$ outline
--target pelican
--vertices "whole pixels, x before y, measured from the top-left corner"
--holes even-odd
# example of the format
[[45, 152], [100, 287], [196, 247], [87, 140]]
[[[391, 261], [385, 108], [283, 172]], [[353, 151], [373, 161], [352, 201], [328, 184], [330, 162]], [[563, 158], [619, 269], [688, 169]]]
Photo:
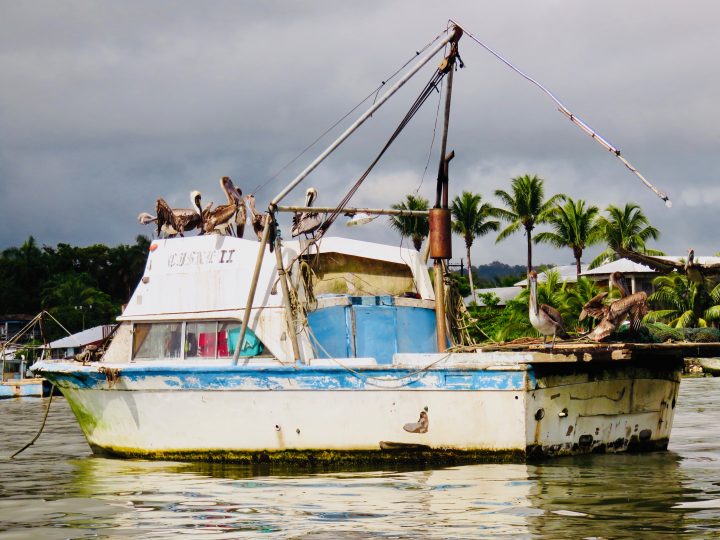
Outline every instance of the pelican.
[[200, 192], [194, 190], [190, 195], [193, 209], [172, 209], [163, 198], [158, 198], [156, 204], [156, 216], [153, 216], [148, 213], [144, 212], [138, 215], [138, 220], [141, 224], [146, 225], [153, 222], [157, 224], [157, 236], [159, 237], [161, 232], [165, 233], [167, 237], [173, 237], [177, 235], [184, 236], [184, 232], [195, 229], [200, 227], [202, 221], [201, 217], [202, 211], [200, 207]]
[[[315, 232], [322, 223], [323, 220], [318, 212], [305, 211], [301, 213], [294, 213], [293, 218], [291, 232], [292, 237], [295, 237], [303, 233], [306, 237]], [[314, 187], [310, 187], [306, 192], [305, 206], [310, 207], [312, 206], [317, 197], [317, 191]]]
[[647, 294], [643, 291], [631, 294], [626, 280], [622, 272], [613, 272], [610, 276], [610, 282], [617, 287], [620, 292], [621, 298], [607, 305], [597, 302], [599, 295], [590, 300], [583, 308], [583, 312], [601, 320], [598, 324], [586, 337], [598, 343], [617, 330], [624, 321], [629, 318], [632, 330], [637, 331], [640, 327], [642, 319], [647, 312]]
[[[250, 214], [250, 222], [257, 237], [261, 242], [266, 221], [271, 217], [268, 213], [258, 213], [255, 204], [255, 195], [250, 194], [245, 197]], [[274, 228], [274, 224], [271, 223], [271, 228], [269, 240], [270, 251], [274, 251], [274, 239], [275, 235]]]
[[231, 227], [231, 222], [238, 212], [239, 208], [243, 205], [242, 197], [238, 195], [239, 189], [235, 187], [229, 177], [222, 177], [220, 180], [220, 185], [227, 197], [227, 204], [217, 206], [215, 209], [208, 208], [202, 212], [202, 234], [226, 231], [228, 227]]
[[556, 336], [560, 336], [563, 340], [569, 337], [565, 330], [561, 314], [554, 308], [546, 304], [538, 305], [537, 284], [537, 273], [532, 269], [528, 275], [530, 283], [529, 314], [530, 321], [533, 327], [543, 335], [543, 341], [544, 345], [549, 335], [553, 336], [551, 347], [553, 348]]
[[689, 249], [687, 259], [685, 263], [669, 260], [640, 253], [620, 247], [614, 249], [620, 256], [641, 264], [643, 264], [657, 271], [668, 274], [674, 270], [687, 276], [689, 280], [698, 283], [704, 283], [705, 279], [710, 278], [715, 278], [720, 276], [720, 263], [708, 263], [702, 264], [695, 260], [695, 256], [694, 249]]

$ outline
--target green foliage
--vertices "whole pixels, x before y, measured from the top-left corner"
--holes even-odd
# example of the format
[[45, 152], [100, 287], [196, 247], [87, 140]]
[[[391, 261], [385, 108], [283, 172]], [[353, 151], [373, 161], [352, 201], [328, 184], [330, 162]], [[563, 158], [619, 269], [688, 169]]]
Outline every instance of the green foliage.
[[[539, 337], [529, 320], [529, 289], [524, 289], [516, 298], [507, 302], [504, 309], [496, 309], [483, 299], [489, 307], [469, 306], [470, 313], [477, 322], [477, 328], [471, 331], [473, 338], [483, 342], [489, 339], [496, 341], [507, 341], [524, 337]], [[586, 278], [580, 278], [577, 283], [561, 282], [558, 272], [549, 271], [546, 281], [538, 283], [538, 304], [549, 304], [560, 311], [568, 331], [585, 332], [591, 329], [595, 321], [588, 319], [580, 322], [579, 316], [584, 304], [601, 291], [596, 283]], [[612, 296], [618, 295], [616, 290]]]
[[544, 200], [544, 181], [536, 176], [525, 175], [511, 179], [511, 193], [501, 190], [496, 190], [495, 194], [500, 200], [504, 208], [497, 207], [492, 210], [492, 215], [510, 224], [498, 235], [496, 242], [502, 241], [523, 227], [527, 237], [527, 271], [532, 268], [532, 231], [536, 224], [543, 223], [547, 220], [549, 212], [557, 202], [564, 199], [564, 195], [553, 195], [549, 200]]
[[[410, 238], [416, 250], [420, 251], [423, 241], [429, 234], [429, 221], [427, 216], [390, 216], [389, 220], [392, 227], [400, 233], [403, 238]], [[429, 201], [421, 197], [408, 194], [405, 201], [394, 204], [390, 207], [397, 210], [428, 210], [429, 206]]]
[[568, 197], [563, 205], [558, 204], [547, 213], [547, 222], [552, 226], [552, 232], [540, 232], [535, 238], [535, 243], [546, 243], [558, 248], [571, 248], [576, 263], [577, 275], [581, 273], [581, 258], [584, 250], [587, 246], [595, 244], [601, 240], [603, 230], [598, 219], [599, 209], [595, 206], [586, 207], [585, 201], [581, 200], [576, 201]]
[[[450, 279], [453, 280], [457, 288], [459, 295], [464, 298], [470, 295], [471, 291], [468, 277], [462, 276], [458, 273], [450, 273]], [[430, 269], [431, 275], [432, 278], [432, 269]]]
[[[500, 225], [498, 221], [488, 219], [492, 214], [492, 207], [486, 203], [482, 203], [482, 198], [480, 194], [464, 191], [452, 201], [451, 209], [452, 221], [451, 227], [453, 232], [463, 237], [466, 247], [466, 256], [469, 268], [472, 269], [471, 248], [476, 238], [498, 230]], [[469, 283], [472, 295], [474, 292], [472, 270], [469, 274]]]
[[664, 276], [659, 276], [653, 280], [656, 290], [648, 299], [656, 309], [648, 313], [644, 319], [648, 322], [662, 322], [673, 328], [690, 328], [705, 327], [714, 322], [720, 321], [720, 284], [716, 285], [712, 290], [708, 292], [705, 283], [698, 284], [689, 280], [684, 275], [674, 273]]
[[638, 204], [632, 203], [626, 203], [623, 209], [610, 204], [606, 209], [607, 217], [601, 217], [599, 222], [602, 238], [609, 247], [601, 253], [589, 264], [592, 269], [617, 259], [617, 255], [613, 249], [620, 246], [627, 249], [652, 255], [663, 255], [663, 252], [647, 248], [645, 243], [650, 240], [657, 240], [661, 234], [655, 227], [651, 226], [648, 219]]
[[482, 303], [486, 307], [492, 308], [496, 307], [499, 303], [500, 299], [495, 293], [491, 292], [487, 292], [485, 293], [480, 293], [476, 296]]
[[[0, 255], [0, 314], [21, 314], [34, 315], [42, 309], [48, 309], [72, 332], [82, 330], [84, 317], [85, 327], [113, 322], [122, 305], [128, 301], [134, 288], [142, 275], [146, 261], [150, 240], [143, 236], [138, 236], [134, 245], [120, 245], [112, 248], [101, 244], [84, 247], [76, 247], [62, 243], [54, 247], [38, 247], [32, 236], [19, 247], [6, 248]], [[63, 335], [49, 325], [45, 330], [49, 337]]]

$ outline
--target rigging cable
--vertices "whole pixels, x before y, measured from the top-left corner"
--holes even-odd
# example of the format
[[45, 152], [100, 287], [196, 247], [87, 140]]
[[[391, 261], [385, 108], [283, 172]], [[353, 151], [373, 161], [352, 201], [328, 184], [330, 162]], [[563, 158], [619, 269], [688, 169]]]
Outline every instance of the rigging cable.
[[572, 113], [557, 97], [538, 81], [528, 75], [502, 56], [496, 51], [481, 41], [458, 23], [450, 19], [450, 22], [460, 27], [467, 36], [518, 74], [540, 89], [544, 93], [554, 101], [560, 112], [598, 143], [607, 150], [616, 156], [626, 167], [642, 181], [644, 185], [653, 191], [657, 196], [663, 200], [668, 208], [672, 207], [672, 203], [667, 194], [661, 191], [651, 183], [628, 161], [622, 156], [620, 150], [615, 147], [589, 126], [581, 119]]
[[438, 91], [438, 85], [445, 75], [445, 71], [438, 68], [412, 105], [407, 113], [377, 156], [348, 192], [345, 196], [317, 230], [315, 234], [315, 239], [321, 238], [341, 213], [352, 197], [387, 150], [418, 111], [432, 93], [434, 91]]
[[376, 100], [379, 92], [386, 84], [394, 78], [418, 56], [432, 45], [445, 34], [450, 30], [446, 29], [435, 37], [428, 43], [420, 49], [400, 67], [388, 77], [382, 80], [380, 84], [343, 116], [318, 136], [299, 153], [271, 176], [256, 186], [252, 192], [253, 196], [266, 187], [271, 182], [276, 179], [279, 175], [301, 157], [330, 132], [361, 106], [369, 99], [374, 96]]

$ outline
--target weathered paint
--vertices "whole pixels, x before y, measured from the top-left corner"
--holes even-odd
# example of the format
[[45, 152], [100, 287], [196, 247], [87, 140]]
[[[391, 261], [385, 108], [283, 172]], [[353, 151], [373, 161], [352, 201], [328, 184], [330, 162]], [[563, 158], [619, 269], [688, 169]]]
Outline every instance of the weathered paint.
[[541, 457], [598, 452], [615, 452], [666, 449], [668, 444], [680, 383], [681, 363], [651, 368], [628, 365], [622, 369], [606, 366], [545, 366], [536, 372], [537, 381], [535, 389], [528, 394], [526, 420], [529, 457]]
[[[410, 368], [399, 368], [378, 366], [348, 368], [341, 364], [344, 359], [336, 359], [339, 363], [335, 365], [240, 367], [229, 365], [220, 366], [216, 365], [207, 366], [177, 363], [173, 365], [154, 365], [150, 362], [120, 365], [116, 367], [102, 366], [79, 366], [71, 364], [38, 363], [33, 368], [36, 372], [41, 373], [60, 387], [127, 390], [207, 390], [222, 391], [245, 390], [391, 390], [395, 389], [451, 391], [462, 390], [509, 390], [522, 391], [527, 387], [525, 370], [447, 368], [418, 370]], [[113, 376], [109, 378], [105, 372], [112, 369]]]
[[[491, 455], [533, 458], [591, 452], [616, 452], [667, 448], [682, 365], [642, 367], [627, 362], [597, 366], [586, 364], [525, 365], [509, 362], [503, 367], [469, 363], [482, 355], [444, 355], [444, 363], [455, 358], [455, 365], [418, 370], [411, 367], [373, 365], [339, 366], [221, 366], [129, 364], [114, 367], [44, 364], [35, 367], [62, 388], [93, 450], [122, 456], [247, 461], [292, 461], [312, 463], [330, 460], [365, 462], [431, 460], [487, 460]], [[427, 433], [410, 433], [402, 428], [427, 410], [429, 421]], [[493, 363], [503, 356], [494, 352]]]

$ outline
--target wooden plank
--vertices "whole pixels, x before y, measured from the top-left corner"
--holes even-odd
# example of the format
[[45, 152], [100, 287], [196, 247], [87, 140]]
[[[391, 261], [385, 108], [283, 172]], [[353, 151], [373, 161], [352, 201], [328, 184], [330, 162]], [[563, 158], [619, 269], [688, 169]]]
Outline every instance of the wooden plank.
[[539, 340], [488, 345], [478, 349], [484, 352], [519, 352], [532, 353], [532, 359], [522, 363], [592, 362], [623, 361], [649, 361], [662, 358], [703, 358], [720, 357], [720, 342], [701, 343], [689, 342], [643, 343], [627, 343], [617, 342], [603, 343], [581, 342], [560, 342], [550, 349]]

